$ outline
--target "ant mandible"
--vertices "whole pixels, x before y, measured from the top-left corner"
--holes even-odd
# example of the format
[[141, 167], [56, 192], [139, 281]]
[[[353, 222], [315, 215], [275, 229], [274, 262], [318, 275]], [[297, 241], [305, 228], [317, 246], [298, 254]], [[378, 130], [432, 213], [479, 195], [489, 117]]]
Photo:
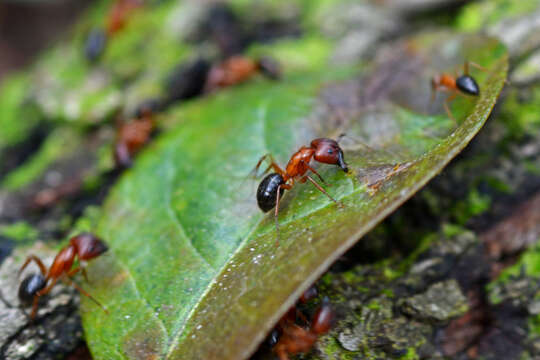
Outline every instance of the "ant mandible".
[[293, 355], [299, 353], [304, 353], [309, 351], [320, 335], [327, 333], [330, 329], [334, 318], [334, 313], [326, 299], [320, 308], [316, 311], [308, 328], [307, 329], [296, 324], [295, 319], [290, 316], [291, 311], [282, 318], [278, 324], [277, 330], [271, 334], [271, 339], [275, 344], [272, 349], [278, 356], [280, 360], [289, 360], [289, 354]]
[[275, 172], [268, 175], [263, 179], [259, 185], [257, 192], [257, 200], [259, 208], [265, 213], [275, 207], [275, 214], [276, 230], [279, 238], [279, 228], [278, 223], [279, 201], [285, 190], [290, 190], [295, 182], [305, 183], [307, 179], [320, 191], [324, 194], [332, 201], [337, 204], [340, 204], [330, 195], [310, 176], [306, 174], [309, 171], [313, 172], [324, 183], [326, 183], [320, 174], [313, 168], [309, 165], [312, 159], [318, 162], [335, 165], [339, 166], [346, 174], [348, 171], [348, 167], [344, 159], [343, 151], [335, 140], [324, 138], [319, 138], [311, 141], [310, 147], [303, 146], [295, 153], [291, 157], [285, 169], [281, 169], [273, 159], [269, 153], [261, 157], [254, 170], [256, 172], [264, 160], [268, 157], [272, 161], [264, 173], [268, 172], [272, 168]]
[[451, 91], [454, 93], [446, 98], [443, 105], [448, 115], [454, 122], [456, 121], [449, 108], [448, 103], [454, 99], [458, 94], [472, 96], [479, 96], [480, 92], [479, 86], [473, 77], [469, 75], [469, 65], [485, 71], [485, 68], [475, 63], [469, 61], [465, 61], [464, 66], [464, 74], [460, 76], [455, 76], [445, 73], [432, 77], [431, 83], [432, 91], [431, 101], [435, 100], [435, 92], [443, 90]]
[[85, 269], [79, 266], [72, 268], [75, 258], [78, 257], [79, 261], [85, 261], [93, 259], [99, 256], [108, 250], [107, 246], [98, 238], [94, 235], [90, 233], [82, 233], [71, 238], [68, 246], [64, 247], [56, 256], [48, 271], [43, 263], [37, 256], [33, 255], [29, 256], [19, 271], [19, 275], [30, 262], [34, 260], [40, 269], [41, 274], [32, 274], [26, 277], [20, 285], [18, 295], [20, 300], [24, 303], [32, 303], [31, 319], [35, 317], [40, 297], [50, 292], [50, 291], [59, 279], [64, 280], [72, 285], [84, 295], [91, 299], [107, 313], [109, 312], [94, 298], [87, 292], [81, 288], [70, 278], [81, 270], [84, 277], [88, 282], [87, 275]]

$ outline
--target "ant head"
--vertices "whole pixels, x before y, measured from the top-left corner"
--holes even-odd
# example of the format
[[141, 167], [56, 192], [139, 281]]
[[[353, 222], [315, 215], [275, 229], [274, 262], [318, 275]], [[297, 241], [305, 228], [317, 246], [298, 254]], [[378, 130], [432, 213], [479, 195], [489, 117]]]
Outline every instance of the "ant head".
[[70, 243], [76, 247], [78, 256], [79, 256], [80, 260], [89, 260], [99, 256], [108, 250], [107, 245], [100, 239], [94, 235], [90, 233], [82, 233], [70, 239]]
[[45, 288], [46, 280], [43, 275], [39, 274], [30, 274], [21, 282], [18, 293], [18, 296], [22, 303], [27, 304], [32, 302], [37, 292]]
[[348, 167], [344, 160], [343, 152], [338, 143], [334, 140], [326, 138], [321, 138], [311, 141], [311, 147], [315, 149], [314, 159], [319, 162], [329, 164], [338, 165], [344, 172], [348, 172]]
[[456, 85], [459, 90], [464, 93], [469, 95], [478, 96], [480, 93], [479, 87], [474, 78], [468, 75], [461, 75], [463, 76], [459, 76], [456, 80]]

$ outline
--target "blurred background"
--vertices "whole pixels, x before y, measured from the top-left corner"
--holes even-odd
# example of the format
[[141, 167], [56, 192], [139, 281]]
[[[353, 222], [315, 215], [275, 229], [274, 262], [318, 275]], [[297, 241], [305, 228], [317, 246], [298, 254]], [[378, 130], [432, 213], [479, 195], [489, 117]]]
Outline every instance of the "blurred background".
[[[214, 62], [245, 46], [265, 44], [275, 40], [308, 39], [300, 45], [284, 45], [280, 56], [302, 64], [294, 55], [294, 50], [317, 55], [331, 48], [333, 61], [370, 63], [377, 49], [421, 31], [441, 29], [495, 35], [509, 47], [511, 67], [510, 80], [484, 129], [444, 172], [340, 259], [318, 284], [322, 295], [352, 300], [335, 305], [341, 321], [306, 359], [367, 358], [431, 359], [435, 353], [440, 359], [540, 359], [540, 248], [536, 245], [540, 236], [540, 19], [540, 1], [498, 0], [376, 0], [234, 1], [234, 7], [208, 5], [219, 1], [196, 1], [187, 17], [201, 21], [187, 40], [179, 37], [180, 27], [159, 27], [160, 34], [175, 40], [175, 47], [149, 41], [151, 49], [167, 49], [169, 57], [143, 54], [141, 64], [136, 62], [141, 34], [137, 26], [158, 27], [150, 12], [164, 4], [175, 11], [177, 1], [156, 1], [136, 14], [135, 25], [113, 39], [118, 47], [109, 47], [100, 63], [83, 60], [85, 39], [93, 25], [103, 27], [112, 1], [72, 0], [5, 1], [0, 1], [0, 89], [6, 83], [5, 100], [11, 114], [28, 114], [28, 127], [13, 129], [13, 142], [0, 143], [0, 266], [5, 277], [0, 276], [0, 355], [12, 359], [89, 359], [78, 311], [79, 300], [75, 289], [59, 286], [43, 308], [47, 315], [34, 327], [5, 301], [6, 291], [19, 285], [11, 275], [16, 272], [28, 246], [50, 263], [61, 243], [75, 226], [90, 227], [109, 188], [118, 178], [112, 154], [118, 131], [119, 109], [129, 109], [129, 116], [148, 97], [178, 90], [177, 102], [191, 90], [167, 80], [177, 74], [185, 76], [202, 64], [193, 61], [192, 53], [212, 54]], [[443, 303], [451, 294], [456, 300], [442, 319], [427, 322], [430, 295], [443, 294], [435, 300]], [[274, 3], [273, 12], [253, 13], [247, 4]], [[276, 358], [266, 342], [255, 356], [258, 360]], [[31, 106], [24, 109], [26, 101], [10, 101], [28, 89]], [[0, 125], [9, 121], [0, 100]], [[404, 315], [402, 310], [404, 302], [418, 307]], [[69, 72], [71, 64], [79, 66], [73, 73]], [[158, 70], [150, 69], [156, 61]]]
[[68, 38], [73, 24], [77, 21], [83, 10], [93, 2], [92, 0], [34, 0], [10, 1], [0, 1], [0, 83], [7, 73], [22, 68], [30, 63], [34, 57], [38, 55], [40, 51], [46, 49], [63, 37]]

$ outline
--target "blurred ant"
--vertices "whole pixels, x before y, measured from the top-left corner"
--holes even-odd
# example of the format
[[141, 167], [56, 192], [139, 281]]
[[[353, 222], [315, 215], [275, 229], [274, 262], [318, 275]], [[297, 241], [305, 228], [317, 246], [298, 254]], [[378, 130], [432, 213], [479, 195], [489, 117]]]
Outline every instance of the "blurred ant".
[[262, 57], [256, 60], [243, 56], [236, 55], [229, 58], [223, 62], [212, 67], [209, 72], [205, 87], [207, 92], [211, 92], [221, 88], [236, 85], [246, 81], [258, 73], [260, 73], [273, 80], [278, 80], [281, 76], [281, 72], [279, 64], [273, 59], [269, 57]]
[[[296, 322], [297, 317], [300, 317], [305, 323], [309, 322], [307, 320], [301, 311], [299, 311], [296, 305], [293, 305], [285, 315], [281, 318], [280, 322], [282, 323], [288, 321], [293, 323]], [[313, 286], [309, 288], [302, 294], [297, 303], [305, 304], [309, 301], [317, 297], [318, 293], [317, 288]]]
[[[269, 340], [273, 350], [278, 356], [280, 360], [289, 360], [289, 355], [308, 352], [317, 340], [319, 336], [328, 332], [331, 328], [334, 317], [334, 313], [329, 304], [328, 299], [324, 299], [322, 305], [316, 312], [309, 323], [303, 314], [294, 306], [281, 318], [276, 327], [271, 333]], [[316, 289], [312, 287], [303, 294], [299, 301], [304, 303], [311, 299], [317, 295]], [[301, 317], [302, 321], [306, 324], [308, 324], [307, 328], [301, 326], [296, 323], [297, 316]]]
[[344, 160], [343, 152], [337, 141], [326, 138], [319, 138], [311, 141], [310, 147], [303, 146], [295, 153], [291, 157], [285, 169], [281, 169], [274, 160], [271, 154], [267, 154], [261, 157], [253, 171], [256, 173], [261, 164], [266, 158], [270, 158], [271, 162], [263, 174], [267, 172], [272, 168], [276, 172], [268, 175], [262, 180], [258, 187], [257, 194], [257, 200], [259, 208], [264, 212], [267, 212], [273, 208], [275, 209], [275, 217], [277, 236], [279, 240], [278, 214], [279, 208], [279, 201], [285, 190], [290, 190], [296, 182], [304, 183], [308, 180], [320, 191], [336, 204], [341, 204], [330, 195], [310, 176], [306, 174], [309, 170], [316, 175], [325, 185], [326, 183], [320, 174], [313, 168], [309, 165], [312, 159], [318, 162], [335, 165], [338, 165], [346, 174], [348, 171], [348, 167]]
[[142, 6], [142, 2], [138, 0], [117, 0], [110, 9], [106, 19], [107, 24], [105, 28], [94, 28], [89, 32], [85, 42], [84, 50], [86, 58], [91, 62], [97, 61], [102, 54], [106, 47], [107, 39], [124, 28], [132, 12], [138, 7]]
[[114, 149], [114, 156], [115, 162], [118, 168], [126, 168], [131, 167], [134, 155], [149, 141], [151, 135], [155, 129], [155, 122], [153, 116], [154, 109], [153, 104], [147, 104], [138, 110], [134, 120], [122, 123], [118, 128], [116, 143]]
[[454, 99], [457, 95], [474, 96], [479, 96], [480, 92], [479, 86], [473, 77], [469, 75], [469, 65], [484, 71], [487, 70], [479, 65], [469, 61], [465, 61], [464, 66], [464, 74], [460, 76], [456, 74], [455, 76], [445, 73], [433, 76], [431, 81], [432, 91], [431, 102], [434, 102], [436, 91], [450, 91], [454, 93], [446, 98], [443, 105], [449, 117], [455, 122], [456, 122], [449, 108], [448, 103]]
[[41, 274], [32, 274], [26, 277], [21, 283], [18, 294], [20, 301], [26, 304], [33, 303], [32, 308], [31, 317], [33, 320], [36, 314], [40, 297], [50, 292], [50, 291], [59, 279], [63, 280], [74, 286], [78, 291], [92, 300], [107, 313], [109, 312], [94, 298], [87, 292], [80, 287], [72, 280], [72, 276], [81, 271], [85, 279], [88, 281], [87, 275], [85, 269], [80, 265], [72, 268], [75, 259], [78, 257], [79, 262], [93, 259], [99, 256], [108, 250], [107, 246], [98, 238], [94, 235], [90, 233], [82, 233], [71, 238], [68, 246], [64, 247], [56, 256], [48, 271], [43, 263], [37, 256], [33, 255], [29, 256], [19, 271], [19, 275], [30, 262], [34, 261], [40, 269]]
[[103, 53], [105, 49], [107, 41], [107, 35], [102, 28], [93, 28], [88, 34], [85, 41], [84, 48], [84, 53], [86, 58], [89, 62], [93, 62], [98, 60]]
[[199, 96], [204, 92], [208, 76], [211, 66], [210, 62], [204, 58], [200, 57], [187, 63], [182, 63], [175, 67], [167, 77], [167, 80], [165, 85], [166, 93], [162, 106], [166, 107], [177, 101], [190, 99]]
[[138, 0], [117, 0], [113, 5], [109, 11], [107, 18], [107, 34], [110, 35], [116, 33], [124, 28], [132, 12], [137, 8], [142, 6], [142, 1]]

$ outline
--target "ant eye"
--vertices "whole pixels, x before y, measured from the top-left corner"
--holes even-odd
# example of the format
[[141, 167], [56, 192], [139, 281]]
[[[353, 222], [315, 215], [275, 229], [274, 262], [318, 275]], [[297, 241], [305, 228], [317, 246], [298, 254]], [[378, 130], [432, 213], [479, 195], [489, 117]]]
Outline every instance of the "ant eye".
[[328, 151], [328, 154], [332, 154], [333, 152], [332, 148], [331, 150], [330, 148]]

